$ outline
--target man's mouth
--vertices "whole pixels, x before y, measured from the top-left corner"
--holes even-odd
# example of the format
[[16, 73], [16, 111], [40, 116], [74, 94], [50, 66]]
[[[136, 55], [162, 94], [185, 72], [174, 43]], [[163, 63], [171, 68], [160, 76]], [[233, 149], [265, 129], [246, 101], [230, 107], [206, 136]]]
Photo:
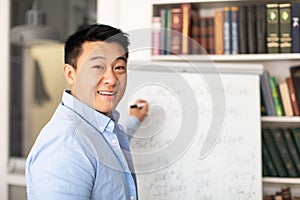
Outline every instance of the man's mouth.
[[113, 96], [117, 93], [116, 92], [102, 91], [98, 91], [98, 94], [105, 96]]

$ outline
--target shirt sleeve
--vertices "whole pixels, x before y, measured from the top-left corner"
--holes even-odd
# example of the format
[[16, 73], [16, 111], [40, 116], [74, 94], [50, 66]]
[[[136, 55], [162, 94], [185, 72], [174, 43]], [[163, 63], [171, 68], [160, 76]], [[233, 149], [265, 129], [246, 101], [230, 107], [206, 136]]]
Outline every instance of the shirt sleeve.
[[137, 130], [140, 126], [141, 123], [140, 123], [139, 119], [133, 116], [130, 116], [126, 122], [125, 123], [125, 127], [127, 135], [128, 133], [129, 139], [130, 141], [132, 137]]
[[43, 151], [38, 151], [32, 154], [30, 154], [27, 160], [26, 173], [27, 182], [29, 185], [27, 189], [28, 199], [36, 199], [51, 200], [55, 199], [74, 200], [89, 200], [93, 186], [93, 182], [95, 178], [95, 170], [92, 161], [85, 154], [78, 142], [75, 140], [68, 139], [63, 141], [52, 141], [53, 143], [40, 148]]

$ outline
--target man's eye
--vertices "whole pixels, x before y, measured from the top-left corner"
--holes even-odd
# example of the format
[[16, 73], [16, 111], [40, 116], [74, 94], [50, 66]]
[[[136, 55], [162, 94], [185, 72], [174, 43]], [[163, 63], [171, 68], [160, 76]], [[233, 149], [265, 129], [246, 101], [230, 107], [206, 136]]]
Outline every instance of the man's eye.
[[93, 68], [98, 69], [104, 69], [104, 67], [100, 65], [96, 65], [94, 66], [93, 67]]
[[117, 72], [120, 73], [126, 72], [126, 67], [124, 66], [117, 66], [113, 69]]

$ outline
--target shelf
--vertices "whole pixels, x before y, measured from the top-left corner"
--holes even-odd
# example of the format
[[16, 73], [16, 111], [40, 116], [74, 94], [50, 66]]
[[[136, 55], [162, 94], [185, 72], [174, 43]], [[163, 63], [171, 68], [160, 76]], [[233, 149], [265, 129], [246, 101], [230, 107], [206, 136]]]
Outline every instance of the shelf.
[[208, 60], [215, 61], [224, 61], [222, 62], [231, 61], [264, 61], [285, 60], [299, 60], [300, 56], [300, 54], [298, 53], [293, 53], [289, 54], [247, 54], [227, 55], [177, 55], [161, 55], [153, 56], [151, 57], [153, 61], [186, 61], [186, 60], [198, 62], [204, 61], [207, 62]]
[[10, 173], [7, 176], [7, 184], [12, 185], [22, 186], [26, 186], [26, 179], [24, 174]]
[[190, 3], [209, 3], [226, 2], [235, 2], [240, 1], [240, 2], [243, 0], [152, 0], [152, 4], [154, 5], [165, 4], [173, 4]]
[[300, 177], [298, 178], [280, 178], [266, 177], [262, 179], [263, 181], [263, 183], [281, 184], [300, 184]]
[[267, 123], [272, 123], [274, 122], [279, 123], [283, 122], [281, 123], [300, 123], [300, 117], [290, 116], [292, 117], [286, 116], [281, 117], [273, 116], [263, 116], [262, 118], [261, 116], [261, 121]]

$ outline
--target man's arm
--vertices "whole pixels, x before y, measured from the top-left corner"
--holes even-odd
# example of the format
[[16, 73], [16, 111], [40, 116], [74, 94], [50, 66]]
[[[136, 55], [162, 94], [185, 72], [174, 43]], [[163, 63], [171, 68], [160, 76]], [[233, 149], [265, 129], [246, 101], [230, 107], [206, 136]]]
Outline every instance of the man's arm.
[[136, 106], [131, 106], [129, 110], [129, 114], [130, 116], [128, 120], [125, 124], [126, 133], [129, 135], [129, 140], [131, 139], [133, 135], [137, 130], [140, 126], [141, 122], [144, 120], [147, 115], [149, 105], [148, 105], [147, 101], [139, 99], [137, 100], [136, 101], [134, 105]]

